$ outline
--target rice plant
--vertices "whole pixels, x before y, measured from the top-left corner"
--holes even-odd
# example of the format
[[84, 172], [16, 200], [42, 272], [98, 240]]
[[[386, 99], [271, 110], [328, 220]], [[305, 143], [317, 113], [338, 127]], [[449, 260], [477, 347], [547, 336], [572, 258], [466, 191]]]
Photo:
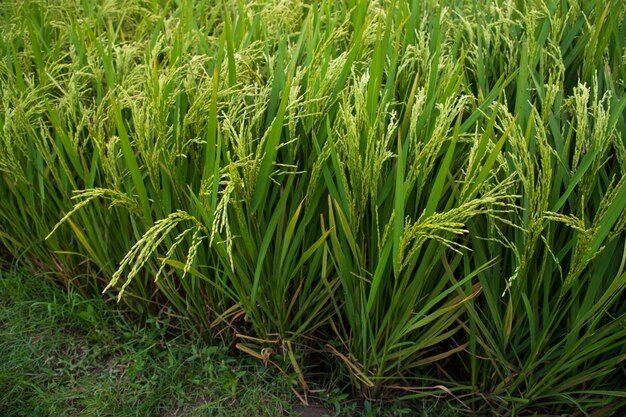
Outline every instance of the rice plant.
[[626, 406], [625, 380], [626, 190], [625, 4], [620, 1], [563, 0], [478, 2], [473, 0], [351, 1], [159, 1], [31, 0], [0, 5], [3, 59], [0, 63], [0, 251], [56, 283], [121, 301], [144, 319], [169, 308], [182, 327], [204, 338], [220, 337], [245, 353], [295, 372], [306, 391], [309, 371], [321, 362], [339, 366], [355, 392], [365, 397], [445, 395], [463, 412], [502, 415], [573, 413], [603, 415]]

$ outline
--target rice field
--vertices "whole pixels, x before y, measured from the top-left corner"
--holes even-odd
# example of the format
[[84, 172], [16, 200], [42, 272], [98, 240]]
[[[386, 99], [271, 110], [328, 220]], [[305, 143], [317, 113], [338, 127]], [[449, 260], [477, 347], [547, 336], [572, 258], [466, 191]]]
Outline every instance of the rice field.
[[144, 320], [168, 310], [176, 324], [172, 329], [224, 344], [298, 376], [300, 391], [308, 392], [311, 374], [330, 369], [356, 396], [371, 400], [398, 398], [417, 403], [424, 397], [442, 396], [466, 415], [606, 415], [626, 409], [626, 25], [626, 3], [621, 0], [380, 0], [251, 0], [131, 0], [24, 0], [0, 4], [0, 256], [55, 284], [121, 304]]

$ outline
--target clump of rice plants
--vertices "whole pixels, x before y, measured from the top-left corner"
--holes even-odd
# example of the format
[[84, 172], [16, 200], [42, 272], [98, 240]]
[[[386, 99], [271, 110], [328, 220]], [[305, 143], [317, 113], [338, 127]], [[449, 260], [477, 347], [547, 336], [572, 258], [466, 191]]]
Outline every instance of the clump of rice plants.
[[121, 301], [143, 318], [171, 308], [183, 327], [204, 338], [222, 337], [247, 354], [295, 371], [306, 390], [308, 369], [321, 360], [338, 367], [355, 392], [367, 398], [445, 396], [462, 412], [500, 415], [574, 413], [604, 415], [626, 405], [626, 306], [626, 236], [625, 4], [621, 1], [430, 1], [252, 1], [108, 2], [57, 0], [32, 0], [1, 5], [0, 118], [0, 250], [35, 272], [90, 295], [102, 293]]

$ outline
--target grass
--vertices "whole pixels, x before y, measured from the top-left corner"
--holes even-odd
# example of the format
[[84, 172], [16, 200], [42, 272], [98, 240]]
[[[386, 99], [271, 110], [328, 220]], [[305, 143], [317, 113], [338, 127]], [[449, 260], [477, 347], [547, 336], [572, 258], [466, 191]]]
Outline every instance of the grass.
[[399, 398], [416, 403], [427, 397], [445, 395], [462, 413], [496, 415], [606, 415], [626, 407], [626, 303], [626, 187], [625, 2], [585, 0], [493, 1], [486, 5], [475, 0], [349, 1], [130, 1], [124, 6], [87, 0], [31, 0], [1, 5], [0, 72], [0, 250], [25, 265], [30, 272], [87, 297], [115, 298], [144, 322], [168, 311], [178, 319], [172, 334], [189, 333], [209, 344], [219, 339], [263, 364], [272, 363], [295, 378], [302, 392], [310, 392], [316, 373], [326, 372], [365, 401]]
[[216, 416], [251, 415], [270, 416], [289, 415], [293, 395], [289, 390], [289, 381], [258, 365], [229, 356], [227, 348], [200, 344], [182, 336], [175, 338], [165, 336], [167, 325], [164, 318], [156, 318], [145, 326], [130, 322], [119, 310], [112, 310], [97, 299], [84, 299], [75, 293], [60, 291], [29, 275], [3, 273], [0, 278], [1, 297], [0, 320], [0, 354], [3, 359], [0, 364], [0, 413], [4, 416]]

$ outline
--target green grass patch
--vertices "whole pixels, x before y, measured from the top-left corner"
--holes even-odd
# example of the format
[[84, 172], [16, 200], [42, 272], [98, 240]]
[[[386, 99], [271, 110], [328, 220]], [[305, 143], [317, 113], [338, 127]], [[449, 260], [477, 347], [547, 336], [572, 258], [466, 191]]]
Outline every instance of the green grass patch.
[[3, 273], [0, 277], [0, 413], [4, 416], [223, 416], [246, 415], [274, 416], [291, 415], [293, 396], [289, 389], [289, 380], [256, 363], [229, 355], [227, 348], [195, 343], [184, 335], [176, 338], [166, 335], [167, 319], [158, 316], [143, 326], [133, 323], [118, 310], [112, 310], [99, 299], [85, 299], [74, 293], [52, 289], [40, 280], [27, 275]]

